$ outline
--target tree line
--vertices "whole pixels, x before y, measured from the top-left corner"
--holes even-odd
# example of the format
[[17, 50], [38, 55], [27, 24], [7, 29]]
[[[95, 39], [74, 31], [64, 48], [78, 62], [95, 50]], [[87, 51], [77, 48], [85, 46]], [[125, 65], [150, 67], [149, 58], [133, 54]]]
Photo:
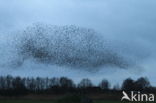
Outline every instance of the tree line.
[[132, 78], [126, 78], [128, 79], [124, 80], [121, 86], [115, 85], [112, 89], [110, 83], [108, 80], [104, 79], [97, 85], [94, 85], [91, 80], [87, 78], [83, 79], [77, 84], [74, 83], [73, 80], [66, 77], [62, 77], [58, 78], [54, 77], [55, 78], [44, 78], [38, 77], [34, 78], [18, 77], [14, 77], [9, 75], [7, 76], [0, 76], [0, 95], [5, 96], [18, 96], [30, 94], [55, 94], [74, 93], [83, 93], [81, 94], [90, 93], [96, 93], [111, 92], [115, 92], [123, 90], [128, 91], [137, 91], [156, 92], [156, 88], [151, 86], [150, 83], [147, 78], [143, 77], [140, 78], [136, 80], [130, 79]]

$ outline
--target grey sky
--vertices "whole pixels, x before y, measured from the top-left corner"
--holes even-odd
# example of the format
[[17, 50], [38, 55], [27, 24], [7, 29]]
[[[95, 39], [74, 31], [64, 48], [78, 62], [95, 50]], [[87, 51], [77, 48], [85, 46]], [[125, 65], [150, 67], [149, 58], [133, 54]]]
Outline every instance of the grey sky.
[[[38, 64], [32, 63], [28, 60], [21, 68], [15, 69], [11, 69], [7, 67], [6, 68], [2, 67], [8, 60], [14, 49], [10, 49], [12, 46], [11, 42], [14, 41], [12, 38], [15, 33], [10, 33], [15, 31], [22, 30], [26, 27], [36, 22], [40, 22], [48, 24], [57, 25], [76, 25], [81, 27], [92, 28], [98, 32], [106, 39], [110, 42], [114, 50], [119, 52], [129, 59], [135, 60], [138, 67], [127, 70], [120, 70], [116, 69], [102, 70], [98, 73], [91, 74], [87, 72], [68, 70], [63, 67], [59, 67], [63, 71], [63, 75], [67, 75], [72, 78], [78, 81], [82, 78], [79, 77], [89, 77], [95, 82], [104, 78], [108, 78], [112, 83], [116, 83], [114, 79], [118, 76], [117, 81], [122, 80], [127, 77], [131, 77], [136, 78], [140, 76], [147, 76], [154, 85], [156, 85], [155, 75], [156, 71], [155, 68], [156, 54], [155, 56], [156, 49], [155, 45], [156, 41], [156, 1], [154, 0], [0, 0], [0, 53], [3, 54], [3, 58], [0, 58], [0, 72], [4, 74], [8, 74], [27, 76], [39, 75], [40, 76], [53, 76], [51, 75], [61, 76], [58, 71], [59, 69], [50, 69], [54, 67], [52, 65], [48, 65], [48, 67], [43, 64]], [[42, 65], [40, 69], [34, 69], [32, 72], [31, 67], [38, 68], [38, 65]], [[45, 68], [49, 69], [45, 72], [43, 72]], [[79, 76], [77, 72], [81, 72]], [[126, 75], [121, 76], [121, 73]]]

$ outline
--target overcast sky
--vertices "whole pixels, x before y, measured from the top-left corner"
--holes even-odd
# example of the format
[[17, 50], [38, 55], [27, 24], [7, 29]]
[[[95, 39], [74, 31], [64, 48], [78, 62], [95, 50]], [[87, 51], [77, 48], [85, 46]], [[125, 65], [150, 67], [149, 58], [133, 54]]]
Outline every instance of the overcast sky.
[[[156, 86], [156, 81], [155, 77], [156, 69], [155, 71], [156, 65], [155, 63], [156, 59], [156, 21], [156, 0], [0, 0], [0, 54], [3, 55], [0, 59], [0, 74], [2, 75], [10, 74], [14, 75], [27, 76], [47, 76], [51, 77], [56, 76], [67, 76], [74, 79], [77, 82], [86, 77], [90, 78], [93, 82], [97, 83], [99, 81], [103, 78], [110, 80], [112, 84], [120, 83], [124, 78], [131, 77], [135, 79], [141, 76], [148, 77], [152, 84]], [[36, 22], [61, 26], [66, 25], [74, 25], [86, 28], [91, 28], [93, 29], [103, 36], [104, 39], [108, 40], [113, 48], [117, 51], [121, 53], [126, 57], [133, 60], [138, 64], [135, 67], [127, 69], [119, 69], [115, 68], [101, 69], [100, 71], [92, 73], [87, 71], [79, 70], [67, 69], [69, 68], [53, 65], [47, 65], [34, 62], [27, 60], [20, 68], [4, 66], [9, 62], [9, 58], [11, 57], [14, 50], [12, 45], [12, 41], [18, 41], [13, 39], [13, 36], [17, 34], [15, 32], [22, 30]]]

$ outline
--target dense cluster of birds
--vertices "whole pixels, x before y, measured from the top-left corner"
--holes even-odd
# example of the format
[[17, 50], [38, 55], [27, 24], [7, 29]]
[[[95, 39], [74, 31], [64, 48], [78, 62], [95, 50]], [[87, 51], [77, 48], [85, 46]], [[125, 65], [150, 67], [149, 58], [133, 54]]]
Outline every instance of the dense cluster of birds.
[[21, 35], [20, 41], [18, 44], [18, 55], [22, 56], [23, 60], [25, 60], [31, 58], [39, 62], [51, 64], [61, 65], [73, 67], [78, 68], [82, 67], [87, 68], [94, 68], [104, 66], [113, 66], [121, 68], [126, 68], [128, 67], [128, 63], [124, 60], [124, 58], [114, 51], [111, 50], [109, 45], [107, 45], [106, 41], [96, 32], [92, 29], [83, 28], [72, 25], [68, 26], [59, 26], [43, 24], [35, 24], [32, 26], [28, 27], [24, 30], [21, 32], [22, 37]]

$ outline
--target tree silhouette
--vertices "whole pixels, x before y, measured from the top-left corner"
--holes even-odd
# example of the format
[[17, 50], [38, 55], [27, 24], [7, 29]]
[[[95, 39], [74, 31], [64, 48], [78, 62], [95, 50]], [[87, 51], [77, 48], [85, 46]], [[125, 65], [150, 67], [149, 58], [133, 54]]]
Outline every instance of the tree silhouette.
[[75, 83], [74, 85], [73, 81], [65, 77], [61, 77], [60, 80], [60, 86], [64, 88], [70, 88], [74, 87]]
[[100, 83], [99, 86], [101, 89], [108, 90], [110, 87], [110, 82], [109, 84], [108, 80], [103, 79]]
[[126, 91], [133, 91], [134, 89], [134, 85], [135, 83], [133, 82], [135, 81], [130, 78], [129, 78], [125, 80], [124, 81], [122, 85], [122, 89]]
[[136, 90], [140, 90], [140, 91], [145, 89], [149, 87], [150, 87], [150, 83], [147, 78], [142, 77], [138, 79], [137, 80], [135, 83], [135, 88]]
[[86, 78], [87, 79], [82, 79], [78, 85], [79, 88], [83, 88], [92, 87], [93, 85], [91, 81], [92, 80], [90, 80]]

